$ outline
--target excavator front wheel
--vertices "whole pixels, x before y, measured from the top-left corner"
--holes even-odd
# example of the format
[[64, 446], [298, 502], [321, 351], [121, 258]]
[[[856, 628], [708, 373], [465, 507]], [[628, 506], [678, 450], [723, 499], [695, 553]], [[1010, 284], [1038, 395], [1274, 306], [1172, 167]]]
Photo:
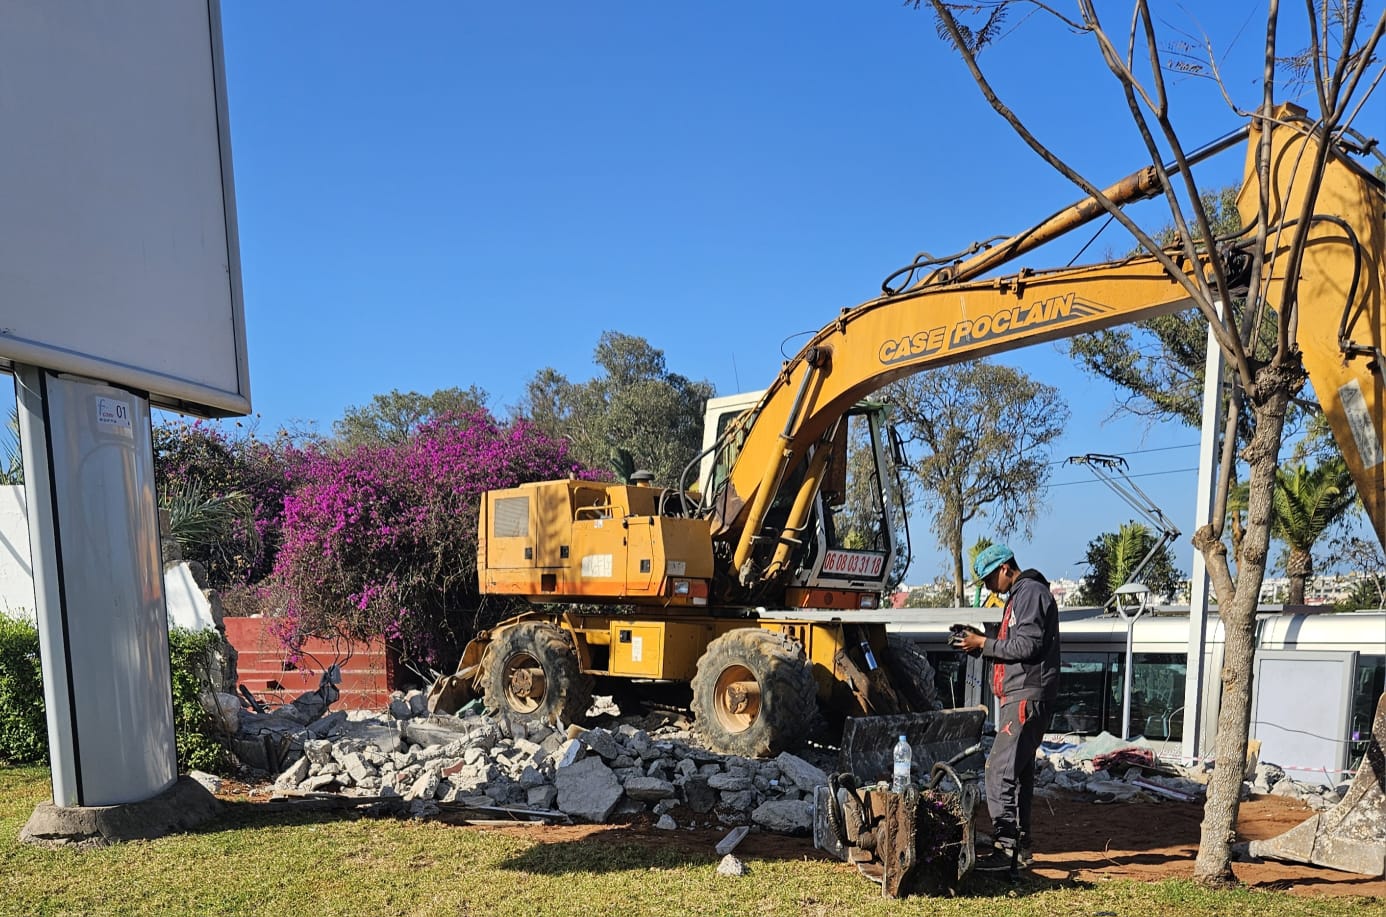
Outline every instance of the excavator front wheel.
[[894, 687], [898, 695], [916, 712], [940, 709], [944, 706], [940, 698], [935, 678], [936, 672], [926, 655], [915, 642], [899, 635], [892, 634], [887, 637], [887, 657]]
[[776, 754], [804, 738], [816, 712], [816, 686], [802, 648], [782, 635], [760, 629], [746, 628], [730, 631], [712, 641], [699, 661], [692, 685], [692, 706], [696, 727], [714, 752], [761, 758]]
[[592, 679], [580, 672], [575, 650], [566, 632], [555, 625], [543, 622], [527, 621], [511, 627], [488, 645], [484, 662], [485, 705], [491, 711], [508, 714], [520, 719], [571, 724], [581, 719], [591, 704]]

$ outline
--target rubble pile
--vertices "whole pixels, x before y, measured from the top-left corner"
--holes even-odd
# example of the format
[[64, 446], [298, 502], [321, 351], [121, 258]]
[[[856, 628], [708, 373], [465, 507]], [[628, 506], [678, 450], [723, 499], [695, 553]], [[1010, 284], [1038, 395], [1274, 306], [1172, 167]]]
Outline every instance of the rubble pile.
[[[336, 690], [327, 680], [321, 688], [279, 708], [257, 712], [231, 710], [235, 697], [221, 697], [217, 706], [229, 728], [234, 720], [233, 750], [248, 768], [276, 776], [275, 791], [283, 795], [336, 794], [383, 799], [415, 817], [430, 816], [448, 807], [601, 823], [645, 815], [660, 829], [748, 825], [779, 833], [804, 834], [812, 829], [814, 788], [827, 783], [832, 757], [818, 749], [762, 761], [713, 753], [699, 746], [682, 718], [670, 715], [615, 719], [616, 710], [602, 697], [591, 713], [608, 725], [561, 729], [488, 715], [430, 716], [422, 692], [396, 693], [386, 711], [328, 711]], [[1177, 768], [1158, 760], [1144, 739], [1127, 742], [1105, 734], [1080, 744], [1043, 748], [1036, 763], [1036, 794], [1077, 794], [1101, 803], [1139, 800], [1200, 802], [1206, 794], [1207, 768]], [[1260, 764], [1243, 792], [1294, 796], [1319, 809], [1334, 804], [1346, 787], [1316, 787], [1291, 780], [1276, 765]]]
[[[1057, 792], [1083, 794], [1098, 802], [1169, 800], [1200, 802], [1204, 799], [1212, 769], [1211, 761], [1186, 767], [1159, 760], [1152, 746], [1144, 739], [1125, 740], [1103, 733], [1084, 742], [1052, 749], [1043, 748], [1037, 760], [1035, 791], [1038, 795]], [[1243, 782], [1242, 796], [1271, 794], [1297, 799], [1316, 810], [1326, 809], [1340, 801], [1351, 782], [1325, 786], [1293, 780], [1277, 764], [1257, 763], [1254, 769], [1254, 778]]]
[[647, 813], [659, 828], [748, 824], [780, 833], [806, 833], [811, 829], [813, 788], [827, 783], [827, 773], [803, 757], [786, 752], [769, 761], [723, 756], [698, 747], [680, 720], [655, 715], [659, 726], [648, 732], [630, 722], [560, 731], [546, 726], [486, 715], [428, 716], [421, 692], [396, 696], [385, 714], [339, 711], [307, 723], [295, 724], [305, 706], [261, 714], [243, 714], [235, 745], [268, 764], [272, 756], [284, 759], [274, 786], [283, 793], [340, 793], [397, 799], [412, 816], [428, 816], [448, 805], [570, 818], [597, 823]]

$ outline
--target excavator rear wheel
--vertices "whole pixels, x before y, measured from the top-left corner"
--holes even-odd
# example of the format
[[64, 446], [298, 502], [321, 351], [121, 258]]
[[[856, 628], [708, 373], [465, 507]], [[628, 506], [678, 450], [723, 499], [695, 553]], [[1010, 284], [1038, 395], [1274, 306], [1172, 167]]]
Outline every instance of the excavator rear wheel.
[[504, 713], [522, 720], [570, 724], [579, 721], [591, 705], [593, 680], [580, 672], [576, 653], [567, 633], [557, 626], [545, 622], [527, 621], [511, 627], [488, 645], [483, 664], [486, 708], [497, 713]]
[[751, 757], [772, 756], [804, 739], [816, 712], [816, 686], [802, 648], [782, 635], [755, 628], [735, 629], [711, 641], [700, 659], [692, 683], [692, 706], [696, 727], [714, 752]]

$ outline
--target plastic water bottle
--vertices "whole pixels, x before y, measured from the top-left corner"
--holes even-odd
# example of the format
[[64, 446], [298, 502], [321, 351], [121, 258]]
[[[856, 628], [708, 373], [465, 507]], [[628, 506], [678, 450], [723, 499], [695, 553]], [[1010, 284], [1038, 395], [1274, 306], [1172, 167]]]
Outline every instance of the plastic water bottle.
[[893, 768], [892, 790], [897, 793], [902, 793], [911, 784], [912, 778], [911, 772], [912, 756], [912, 750], [905, 735], [900, 735], [893, 752], [894, 763]]

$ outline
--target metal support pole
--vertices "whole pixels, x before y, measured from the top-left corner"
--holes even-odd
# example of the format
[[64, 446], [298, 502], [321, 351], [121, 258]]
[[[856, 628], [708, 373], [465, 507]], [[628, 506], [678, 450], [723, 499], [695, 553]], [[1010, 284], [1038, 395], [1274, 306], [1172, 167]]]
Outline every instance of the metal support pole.
[[[1182, 756], [1190, 761], [1203, 753], [1202, 715], [1203, 711], [1204, 663], [1207, 623], [1209, 583], [1205, 562], [1201, 552], [1195, 550], [1192, 563], [1188, 642], [1182, 738]], [[1222, 386], [1225, 358], [1210, 326], [1208, 335], [1195, 514], [1195, 532], [1211, 521], [1217, 474], [1219, 433], [1222, 425]], [[1220, 319], [1224, 308], [1218, 302], [1217, 309]]]
[[[1126, 623], [1126, 644], [1124, 668], [1122, 738], [1128, 741], [1131, 737], [1131, 702], [1133, 682], [1133, 645], [1134, 625], [1146, 609], [1150, 591], [1143, 583], [1133, 582], [1119, 587], [1113, 597], [1117, 611]], [[1136, 600], [1137, 604], [1133, 609], [1125, 604], [1128, 597]]]

